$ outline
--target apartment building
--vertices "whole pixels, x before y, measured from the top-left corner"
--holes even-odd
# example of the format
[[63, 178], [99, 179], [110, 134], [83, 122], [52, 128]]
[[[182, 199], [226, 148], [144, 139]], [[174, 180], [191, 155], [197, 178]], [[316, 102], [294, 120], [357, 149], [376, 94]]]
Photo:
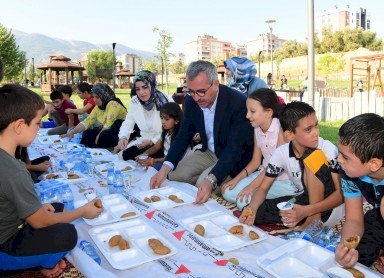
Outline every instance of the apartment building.
[[185, 59], [186, 65], [193, 61], [200, 60], [209, 60], [218, 58], [223, 60], [227, 59], [232, 56], [233, 47], [231, 42], [221, 41], [214, 37], [210, 35], [205, 35], [201, 36], [198, 36], [197, 40], [190, 42], [185, 44]]
[[246, 47], [247, 57], [255, 56], [259, 56], [258, 55], [261, 50], [264, 56], [266, 56], [270, 53], [272, 48], [273, 53], [277, 48], [278, 48], [282, 46], [282, 45], [286, 40], [281, 39], [275, 35], [273, 34], [268, 33], [264, 33], [246, 43]]
[[134, 54], [130, 54], [126, 53], [116, 57], [116, 60], [121, 63], [123, 69], [128, 70], [132, 73], [135, 74], [142, 69], [143, 65], [143, 63], [142, 58]]
[[351, 28], [356, 28], [360, 27], [366, 30], [371, 29], [371, 21], [370, 16], [364, 8], [353, 8], [348, 5], [344, 7], [340, 7], [336, 6], [332, 9], [326, 10], [316, 14], [316, 18], [315, 27], [316, 31], [321, 39], [321, 32], [323, 28], [330, 28], [334, 32], [348, 27]]

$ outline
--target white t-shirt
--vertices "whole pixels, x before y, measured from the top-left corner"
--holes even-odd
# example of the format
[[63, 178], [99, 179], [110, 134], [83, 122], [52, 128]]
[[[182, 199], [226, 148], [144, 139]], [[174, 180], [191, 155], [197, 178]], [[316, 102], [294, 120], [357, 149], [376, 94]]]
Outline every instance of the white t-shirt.
[[[276, 177], [284, 171], [288, 174], [290, 180], [295, 188], [296, 195], [302, 194], [304, 190], [302, 180], [302, 171], [300, 167], [299, 159], [295, 155], [291, 143], [287, 143], [277, 148], [272, 155], [266, 171], [266, 176], [271, 177]], [[337, 161], [338, 151], [335, 145], [334, 145], [329, 141], [319, 137], [319, 142], [317, 148], [323, 151], [329, 163], [330, 163], [331, 171], [337, 172], [339, 168]]]

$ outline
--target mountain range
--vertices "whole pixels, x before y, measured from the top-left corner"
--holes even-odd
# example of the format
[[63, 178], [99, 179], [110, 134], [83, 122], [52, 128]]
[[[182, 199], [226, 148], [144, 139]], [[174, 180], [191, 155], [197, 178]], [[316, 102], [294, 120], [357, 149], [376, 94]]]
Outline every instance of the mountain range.
[[[62, 54], [68, 57], [72, 60], [80, 60], [82, 52], [83, 54], [91, 50], [112, 50], [112, 44], [109, 45], [105, 44], [94, 44], [83, 41], [72, 41], [54, 38], [42, 34], [34, 33], [30, 34], [20, 31], [12, 29], [12, 33], [14, 34], [16, 42], [21, 50], [26, 52], [26, 57], [29, 61], [33, 57], [36, 65], [49, 61], [49, 56], [53, 54]], [[116, 56], [128, 53], [129, 54], [134, 54], [148, 60], [154, 59], [156, 54], [151, 52], [136, 49], [117, 43], [115, 50]]]

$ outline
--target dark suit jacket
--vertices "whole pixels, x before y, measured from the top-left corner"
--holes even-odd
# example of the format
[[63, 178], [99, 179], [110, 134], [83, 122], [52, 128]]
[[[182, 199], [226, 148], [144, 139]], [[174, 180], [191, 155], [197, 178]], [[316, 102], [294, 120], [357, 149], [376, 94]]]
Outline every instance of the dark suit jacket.
[[[215, 153], [219, 160], [210, 173], [214, 174], [217, 178], [219, 185], [227, 175], [235, 176], [251, 160], [253, 149], [253, 129], [246, 117], [246, 97], [242, 94], [224, 85], [219, 85], [219, 90], [214, 119], [214, 139]], [[202, 141], [202, 147], [201, 151], [206, 151], [207, 147], [207, 140], [205, 128], [203, 111], [193, 99], [193, 98], [187, 95], [186, 101], [184, 117], [178, 134], [172, 143], [165, 160], [173, 163], [175, 167], [182, 158], [194, 135], [199, 131]]]

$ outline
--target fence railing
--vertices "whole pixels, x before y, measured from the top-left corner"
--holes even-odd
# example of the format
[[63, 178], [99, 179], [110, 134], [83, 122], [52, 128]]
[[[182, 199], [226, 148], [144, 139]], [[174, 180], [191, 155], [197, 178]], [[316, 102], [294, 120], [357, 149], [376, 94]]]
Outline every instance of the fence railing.
[[[384, 99], [379, 92], [374, 91], [366, 92], [354, 92], [353, 97], [342, 96], [340, 97], [334, 96], [330, 97], [326, 96], [322, 93], [317, 91], [314, 97], [314, 109], [316, 110], [317, 116], [320, 121], [345, 121], [355, 116], [365, 113], [375, 113], [384, 117]], [[277, 94], [282, 97], [288, 102], [295, 100], [300, 100], [299, 94], [289, 94], [289, 92], [281, 92], [277, 91]], [[308, 103], [308, 94], [304, 93], [301, 100]]]

